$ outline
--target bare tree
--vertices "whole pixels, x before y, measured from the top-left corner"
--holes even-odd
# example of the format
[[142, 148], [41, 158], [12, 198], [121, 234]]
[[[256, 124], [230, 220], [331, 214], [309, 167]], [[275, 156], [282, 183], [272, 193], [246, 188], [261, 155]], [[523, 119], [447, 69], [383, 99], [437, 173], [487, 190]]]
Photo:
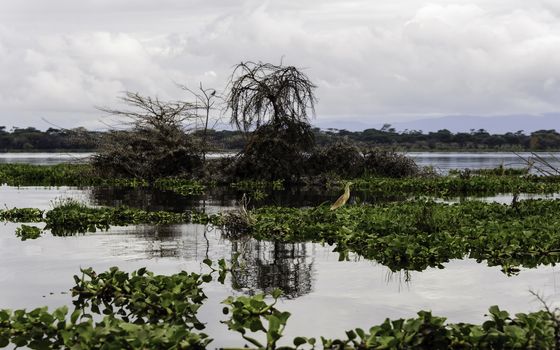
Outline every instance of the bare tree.
[[213, 112], [219, 109], [218, 104], [224, 99], [214, 88], [205, 88], [201, 82], [197, 90], [190, 89], [185, 85], [178, 85], [184, 90], [190, 93], [194, 97], [195, 101], [191, 104], [193, 108], [196, 118], [202, 122], [202, 128], [201, 135], [202, 133], [201, 145], [203, 162], [205, 162], [208, 149], [208, 142], [207, 138], [209, 129], [214, 129], [220, 120], [220, 116], [213, 115]]
[[227, 107], [231, 112], [231, 122], [240, 130], [247, 132], [254, 128], [258, 128], [267, 123], [278, 125], [288, 122], [309, 122], [308, 109], [314, 116], [314, 107], [316, 100], [314, 93], [315, 86], [303, 72], [292, 66], [275, 65], [268, 63], [246, 61], [236, 65], [229, 82], [229, 93], [226, 99]]
[[129, 107], [126, 109], [98, 108], [103, 111], [118, 118], [124, 128], [120, 130], [113, 128], [105, 138], [99, 151], [93, 158], [92, 163], [95, 168], [107, 175], [141, 178], [150, 180], [163, 176], [183, 175], [197, 169], [200, 164], [200, 151], [198, 145], [187, 132], [189, 129], [187, 123], [194, 119], [193, 112], [194, 106], [190, 103], [178, 101], [163, 101], [158, 98], [147, 97], [133, 92], [125, 92], [124, 96], [119, 99]]
[[236, 161], [234, 176], [239, 178], [256, 177], [267, 179], [287, 179], [299, 177], [304, 160], [303, 152], [308, 151], [315, 143], [309, 120], [314, 113], [316, 99], [314, 93], [315, 86], [303, 72], [292, 66], [275, 65], [268, 63], [243, 62], [235, 66], [229, 85], [229, 93], [226, 98], [227, 110], [231, 110], [231, 123], [244, 132], [248, 140], [243, 152]]
[[163, 101], [156, 97], [143, 96], [136, 92], [125, 91], [123, 96], [119, 98], [123, 103], [133, 108], [132, 110], [113, 109], [105, 107], [98, 107], [98, 109], [109, 114], [120, 118], [124, 118], [124, 123], [130, 126], [140, 128], [154, 128], [160, 130], [167, 128], [184, 128], [183, 123], [188, 119], [193, 117], [192, 112], [194, 105], [188, 102], [176, 101]]

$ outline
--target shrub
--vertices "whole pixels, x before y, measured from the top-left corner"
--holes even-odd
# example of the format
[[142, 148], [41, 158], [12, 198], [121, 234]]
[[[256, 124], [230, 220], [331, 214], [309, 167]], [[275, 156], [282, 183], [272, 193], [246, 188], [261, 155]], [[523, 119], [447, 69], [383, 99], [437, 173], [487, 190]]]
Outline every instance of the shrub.
[[92, 164], [97, 171], [111, 177], [128, 177], [152, 180], [160, 177], [181, 175], [185, 173], [191, 173], [202, 165], [202, 159], [196, 147], [182, 131], [177, 129], [164, 133], [158, 130], [146, 129], [122, 131], [111, 132], [99, 152], [93, 157]]
[[260, 127], [253, 133], [251, 141], [246, 147], [244, 152], [238, 156], [231, 169], [233, 178], [238, 179], [257, 178], [263, 180], [271, 180], [284, 179], [289, 181], [297, 179], [304, 174], [304, 161], [303, 150], [311, 147], [313, 143], [313, 136], [309, 124], [302, 122], [287, 122], [284, 126], [272, 125], [265, 125]]
[[367, 151], [364, 155], [364, 170], [367, 175], [383, 176], [386, 177], [400, 178], [418, 175], [420, 173], [420, 169], [413, 159], [402, 154], [391, 151], [378, 149], [374, 149]]
[[308, 159], [307, 165], [308, 171], [310, 175], [319, 175], [327, 172], [334, 173], [342, 177], [349, 178], [358, 177], [363, 174], [364, 166], [364, 158], [359, 148], [354, 144], [347, 142], [337, 142], [337, 143], [321, 148], [315, 149]]
[[146, 97], [128, 91], [122, 99], [127, 105], [134, 107], [134, 111], [101, 109], [109, 114], [126, 119], [128, 124], [131, 128], [127, 130], [113, 130], [104, 138], [98, 154], [93, 157], [92, 164], [96, 170], [106, 176], [129, 177], [153, 180], [159, 177], [181, 175], [185, 173], [191, 173], [202, 166], [202, 151], [192, 137], [185, 132], [182, 124], [191, 116], [189, 110], [192, 106], [182, 102], [163, 102], [156, 98]]

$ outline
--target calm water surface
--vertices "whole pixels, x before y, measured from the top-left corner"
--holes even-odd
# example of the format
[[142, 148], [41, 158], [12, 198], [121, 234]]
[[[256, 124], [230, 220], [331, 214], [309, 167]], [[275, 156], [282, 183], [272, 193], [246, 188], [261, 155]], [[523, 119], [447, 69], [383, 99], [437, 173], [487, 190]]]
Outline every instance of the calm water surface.
[[[435, 169], [445, 173], [452, 169], [464, 169], [466, 168], [473, 169], [494, 168], [502, 165], [509, 168], [525, 168], [529, 159], [534, 158], [532, 153], [526, 152], [515, 153], [509, 152], [487, 152], [481, 153], [467, 152], [463, 153], [455, 152], [410, 152], [406, 154], [413, 158], [419, 166], [433, 166]], [[556, 152], [551, 153], [542, 152], [544, 153], [536, 153], [544, 160], [556, 168], [560, 168], [560, 153]]]
[[[540, 306], [529, 293], [531, 289], [549, 297], [553, 303], [559, 300], [560, 274], [556, 267], [544, 266], [534, 269], [522, 269], [518, 275], [509, 277], [503, 274], [498, 267], [489, 267], [484, 263], [479, 264], [472, 260], [454, 260], [446, 264], [444, 269], [429, 269], [423, 272], [391, 273], [387, 267], [354, 256], [351, 261], [339, 262], [337, 253], [332, 252], [333, 247], [310, 243], [284, 244], [246, 239], [233, 241], [223, 238], [220, 232], [201, 225], [187, 225], [116, 227], [107, 232], [90, 233], [68, 237], [54, 237], [47, 233], [41, 239], [22, 242], [14, 234], [18, 224], [0, 222], [0, 308], [30, 308], [45, 305], [55, 307], [70, 303], [70, 296], [66, 293], [73, 284], [72, 276], [79, 273], [79, 268], [92, 267], [100, 272], [114, 265], [129, 271], [145, 266], [157, 273], [173, 273], [183, 270], [197, 272], [204, 271], [202, 259], [229, 259], [236, 253], [247, 268], [229, 277], [224, 286], [214, 282], [204, 289], [209, 298], [200, 311], [200, 318], [208, 323], [205, 332], [215, 339], [211, 346], [242, 346], [242, 340], [218, 322], [223, 319], [221, 301], [231, 294], [253, 293], [280, 287], [288, 293], [278, 307], [292, 313], [286, 332], [289, 338], [297, 335], [343, 337], [345, 330], [355, 327], [368, 327], [387, 318], [413, 317], [420, 309], [428, 309], [455, 322], [480, 322], [491, 305], [497, 304], [511, 312], [525, 312], [537, 310]], [[235, 194], [219, 194], [205, 198], [186, 198], [167, 193], [138, 190], [14, 187], [0, 186], [0, 206], [49, 208], [61, 198], [73, 198], [91, 205], [125, 204], [148, 208], [178, 210], [196, 207], [212, 211], [228, 210], [235, 206]], [[502, 195], [484, 199], [506, 202], [511, 201], [511, 195]]]
[[[463, 169], [468, 168], [473, 169], [488, 168], [492, 168], [502, 165], [515, 168], [522, 168], [527, 165], [526, 160], [533, 156], [531, 153], [525, 152], [516, 153], [508, 152], [407, 152], [406, 154], [413, 158], [420, 166], [432, 166], [444, 173], [452, 169]], [[55, 164], [69, 162], [83, 162], [93, 155], [93, 153], [0, 153], [0, 163], [10, 163]], [[560, 167], [560, 152], [542, 152], [544, 153], [537, 153], [554, 166]], [[208, 155], [209, 158], [215, 158], [232, 155], [231, 153], [213, 153]]]
[[[63, 163], [81, 163], [86, 161], [95, 153], [87, 152], [69, 152], [65, 153], [59, 152], [17, 152], [13, 153], [7, 152], [9, 153], [0, 153], [0, 163], [17, 163], [43, 165], [51, 165]], [[207, 158], [216, 158], [230, 155], [229, 154], [215, 153], [207, 154]]]
[[70, 162], [83, 162], [93, 155], [93, 153], [56, 153], [52, 152], [48, 153], [47, 152], [41, 153], [29, 153], [20, 152], [16, 153], [0, 153], [0, 163], [23, 163], [41, 165], [51, 165]]

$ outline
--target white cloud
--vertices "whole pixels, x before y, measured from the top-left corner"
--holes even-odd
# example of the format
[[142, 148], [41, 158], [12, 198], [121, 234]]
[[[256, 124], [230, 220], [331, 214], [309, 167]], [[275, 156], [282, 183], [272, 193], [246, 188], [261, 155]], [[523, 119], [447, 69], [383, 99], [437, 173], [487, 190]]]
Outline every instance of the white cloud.
[[[371, 123], [430, 115], [469, 114], [485, 115], [558, 112], [560, 108], [560, 28], [560, 8], [554, 1], [538, 0], [532, 2], [496, 0], [464, 1], [435, 0], [431, 2], [397, 0], [384, 3], [361, 0], [295, 1], [190, 1], [168, 0], [156, 3], [147, 0], [85, 1], [53, 0], [49, 5], [23, 0], [17, 3], [0, 2], [0, 18], [5, 27], [0, 29], [0, 63], [4, 72], [0, 77], [1, 124], [33, 124], [29, 115], [48, 112], [70, 126], [83, 124], [96, 113], [93, 106], [112, 104], [120, 91], [131, 90], [177, 99], [182, 93], [174, 85], [174, 81], [196, 86], [200, 80], [207, 86], [223, 88], [234, 64], [242, 60], [280, 61], [307, 68], [306, 72], [317, 85], [319, 119], [350, 117]], [[75, 112], [69, 120], [68, 111]]]

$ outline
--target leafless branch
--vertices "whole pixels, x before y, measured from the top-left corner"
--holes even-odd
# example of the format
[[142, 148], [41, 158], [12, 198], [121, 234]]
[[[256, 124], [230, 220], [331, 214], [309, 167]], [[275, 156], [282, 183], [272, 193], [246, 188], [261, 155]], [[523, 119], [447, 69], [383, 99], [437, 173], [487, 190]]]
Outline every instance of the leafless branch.
[[104, 107], [98, 107], [99, 110], [114, 116], [123, 117], [127, 120], [129, 125], [142, 128], [147, 127], [161, 128], [164, 127], [180, 127], [188, 119], [193, 117], [192, 110], [194, 106], [190, 103], [179, 101], [162, 101], [157, 97], [153, 98], [148, 96], [143, 96], [136, 92], [132, 92], [126, 91], [120, 100], [134, 109], [130, 110], [115, 109]]

